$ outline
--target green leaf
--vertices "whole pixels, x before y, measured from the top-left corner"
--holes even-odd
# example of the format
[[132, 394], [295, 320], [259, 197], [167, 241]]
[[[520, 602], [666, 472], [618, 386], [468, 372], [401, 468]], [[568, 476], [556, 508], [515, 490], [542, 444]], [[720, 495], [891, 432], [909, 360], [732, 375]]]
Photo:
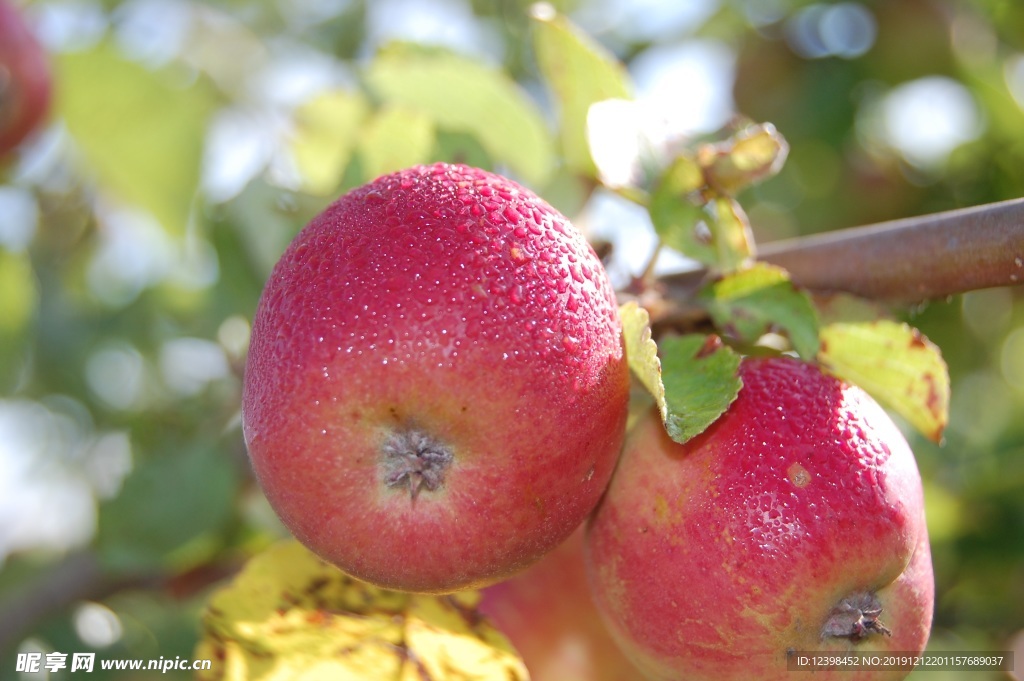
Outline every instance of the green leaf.
[[871, 322], [830, 324], [820, 330], [821, 346], [819, 361], [828, 372], [861, 387], [881, 403], [906, 419], [911, 425], [933, 441], [939, 442], [948, 420], [950, 390], [948, 370], [938, 348], [918, 331], [904, 323], [882, 320]]
[[295, 235], [305, 223], [323, 208], [323, 200], [306, 196], [306, 201], [317, 203], [312, 210], [302, 201], [303, 197], [270, 185], [262, 178], [256, 178], [247, 184], [241, 193], [226, 205], [226, 214], [237, 237], [240, 253], [245, 255], [261, 288], [264, 281]]
[[384, 102], [426, 115], [440, 127], [472, 134], [495, 160], [506, 163], [528, 183], [540, 185], [547, 180], [555, 165], [551, 138], [540, 111], [523, 90], [505, 74], [468, 58], [441, 51], [425, 52], [406, 45], [394, 45], [380, 53], [371, 63], [366, 73], [366, 81], [371, 91]]
[[717, 337], [698, 334], [665, 338], [658, 344], [653, 341], [648, 312], [633, 300], [620, 307], [628, 364], [634, 375], [655, 400], [667, 432], [676, 442], [683, 443], [702, 432], [726, 411], [737, 395], [741, 384], [737, 371], [741, 358]]
[[630, 301], [620, 307], [619, 311], [622, 322], [628, 365], [635, 376], [654, 398], [660, 412], [663, 422], [667, 420], [667, 407], [661, 373], [661, 363], [658, 357], [658, 347], [652, 337], [649, 313], [634, 301]]
[[842, 292], [834, 292], [826, 294], [818, 292], [814, 297], [814, 302], [819, 322], [822, 326], [836, 322], [867, 322], [892, 318], [892, 310], [881, 303]]
[[104, 188], [125, 201], [148, 211], [172, 234], [183, 235], [189, 221], [193, 199], [198, 185], [208, 117], [217, 101], [213, 91], [202, 79], [185, 87], [175, 81], [181, 78], [164, 71], [153, 71], [123, 58], [110, 43], [102, 43], [90, 51], [60, 54], [56, 59], [57, 112], [63, 119], [78, 148]]
[[746, 128], [737, 133], [724, 143], [704, 147], [701, 151], [701, 159], [709, 185], [719, 193], [728, 196], [734, 196], [747, 186], [760, 182], [776, 174], [781, 170], [789, 151], [788, 143], [772, 124], [767, 123]]
[[296, 126], [290, 146], [306, 192], [317, 195], [329, 195], [337, 189], [348, 165], [370, 107], [363, 96], [357, 93], [339, 90], [323, 93], [302, 105], [296, 112], [295, 121]]
[[315, 556], [295, 541], [277, 544], [251, 560], [231, 584], [213, 595], [202, 621], [202, 637], [194, 654], [196, 658], [213, 660], [213, 668], [196, 676], [201, 681], [284, 681], [288, 679], [344, 679], [350, 681], [377, 681], [381, 679], [502, 679], [526, 681], [527, 670], [506, 639], [477, 613], [478, 592], [462, 592], [446, 596], [429, 596], [385, 590], [355, 580]]
[[38, 310], [39, 294], [36, 278], [31, 262], [27, 254], [13, 253], [0, 249], [0, 313], [0, 390], [6, 391], [14, 385], [18, 375], [29, 360], [27, 352], [30, 340], [30, 329]]
[[717, 260], [715, 264], [719, 270], [729, 272], [739, 268], [753, 257], [753, 241], [747, 216], [738, 202], [731, 197], [721, 196], [711, 200], [708, 205], [708, 212], [711, 216], [710, 225], [712, 244], [716, 250]]
[[753, 254], [753, 243], [746, 215], [736, 200], [726, 197], [716, 197], [701, 206], [673, 190], [670, 181], [660, 183], [651, 197], [649, 211], [653, 226], [662, 243], [699, 262], [710, 268], [725, 272], [734, 271], [749, 261]]
[[474, 136], [468, 133], [440, 130], [436, 130], [435, 151], [437, 159], [457, 159], [461, 162], [471, 166], [486, 168], [492, 162], [488, 153]]
[[778, 172], [788, 152], [788, 145], [771, 124], [748, 127], [721, 144], [704, 144], [693, 154], [684, 152], [679, 154], [657, 180], [649, 202], [649, 212], [656, 232], [663, 243], [711, 268], [726, 272], [734, 271], [747, 264], [754, 255], [754, 244], [748, 217], [733, 196], [746, 185], [757, 182]]
[[680, 200], [692, 197], [696, 200], [700, 198], [695, 194], [705, 186], [705, 180], [702, 168], [694, 157], [686, 153], [682, 153], [676, 157], [662, 175], [657, 191], [670, 195]]
[[703, 173], [695, 158], [680, 154], [664, 172], [652, 192], [649, 204], [649, 212], [655, 231], [663, 244], [712, 268], [718, 261], [718, 252], [712, 240], [709, 216], [703, 207], [704, 199], [697, 193], [704, 185]]
[[724, 413], [735, 399], [742, 385], [737, 373], [741, 358], [716, 336], [692, 335], [665, 338], [659, 343], [667, 413], [664, 424], [671, 438], [681, 444], [701, 433]]
[[815, 359], [819, 350], [818, 324], [813, 304], [805, 292], [795, 288], [785, 270], [768, 264], [759, 263], [750, 268], [732, 273], [707, 287], [700, 297], [718, 328], [728, 335], [743, 342], [752, 343], [769, 331], [782, 331], [788, 336], [794, 348], [801, 357], [809, 361]]
[[237, 481], [230, 461], [214, 448], [207, 447], [156, 455], [144, 460], [128, 477], [119, 495], [100, 507], [98, 545], [103, 563], [113, 570], [130, 571], [171, 567], [182, 569], [199, 563], [218, 547], [216, 534], [221, 531], [232, 514]]
[[539, 69], [557, 104], [563, 151], [568, 167], [573, 171], [592, 177], [597, 177], [597, 170], [591, 156], [587, 136], [587, 115], [592, 104], [609, 99], [631, 99], [633, 89], [625, 68], [613, 55], [546, 4], [536, 4], [531, 16], [534, 24], [534, 43]]
[[35, 315], [38, 302], [38, 293], [35, 276], [28, 254], [14, 253], [0, 248], [0, 289], [3, 293], [0, 297], [0, 336], [17, 335], [22, 333]]
[[397, 106], [384, 108], [365, 126], [360, 135], [358, 149], [363, 171], [367, 178], [373, 178], [414, 165], [428, 161], [435, 142], [434, 125], [431, 119], [424, 114]]

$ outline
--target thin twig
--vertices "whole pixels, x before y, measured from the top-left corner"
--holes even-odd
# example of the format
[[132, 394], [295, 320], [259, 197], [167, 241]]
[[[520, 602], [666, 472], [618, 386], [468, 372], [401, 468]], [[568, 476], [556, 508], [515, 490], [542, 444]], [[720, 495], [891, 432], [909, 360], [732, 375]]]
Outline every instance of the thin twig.
[[241, 556], [221, 557], [214, 561], [196, 566], [176, 574], [156, 570], [131, 573], [112, 573], [104, 569], [98, 557], [94, 552], [87, 550], [69, 555], [16, 588], [0, 594], [0, 656], [9, 653], [24, 637], [29, 635], [48, 619], [67, 612], [69, 608], [83, 601], [98, 601], [125, 590], [135, 589], [160, 590], [171, 598], [186, 598], [235, 573], [240, 569], [243, 561]]
[[70, 555], [41, 575], [35, 581], [15, 592], [6, 594], [0, 601], [0, 653], [9, 651], [15, 645], [44, 618], [61, 611], [72, 603], [101, 594], [109, 593], [108, 582], [95, 555], [87, 552]]

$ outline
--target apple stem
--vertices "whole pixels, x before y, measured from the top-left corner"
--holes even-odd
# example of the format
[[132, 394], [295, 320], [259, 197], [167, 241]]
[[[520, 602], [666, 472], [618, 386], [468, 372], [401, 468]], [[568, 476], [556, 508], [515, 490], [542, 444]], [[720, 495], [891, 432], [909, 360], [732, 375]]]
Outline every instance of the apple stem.
[[422, 489], [433, 491], [437, 489], [443, 484], [446, 472], [454, 457], [449, 447], [416, 427], [406, 427], [389, 433], [381, 448], [383, 456], [384, 482], [389, 487], [408, 487], [411, 499], [415, 500]]
[[872, 634], [883, 634], [890, 637], [893, 633], [878, 619], [882, 611], [882, 605], [874, 592], [856, 592], [843, 598], [832, 610], [821, 631], [821, 638], [833, 637], [848, 638], [854, 642], [859, 641]]

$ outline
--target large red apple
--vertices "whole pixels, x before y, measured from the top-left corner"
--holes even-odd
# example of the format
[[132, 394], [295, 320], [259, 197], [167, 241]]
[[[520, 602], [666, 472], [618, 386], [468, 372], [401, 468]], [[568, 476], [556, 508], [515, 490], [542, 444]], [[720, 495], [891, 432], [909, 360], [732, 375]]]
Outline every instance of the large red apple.
[[[590, 522], [586, 541], [588, 568], [596, 601], [614, 636], [633, 661], [652, 678], [727, 681], [734, 679], [794, 679], [787, 656], [800, 651], [922, 651], [926, 643], [932, 618], [933, 578], [919, 473], [906, 440], [882, 409], [861, 390], [827, 376], [811, 365], [787, 358], [745, 359], [741, 365], [742, 389], [730, 409], [704, 433], [682, 446], [670, 440], [655, 413], [631, 431], [620, 463], [605, 498]], [[902, 678], [908, 671], [867, 670], [840, 678], [876, 679]], [[813, 678], [833, 679], [839, 672], [823, 672]]]
[[0, 0], [0, 157], [4, 156], [21, 142], [41, 124], [47, 112], [51, 96], [51, 74], [45, 52], [34, 36], [17, 9], [5, 0]]
[[618, 648], [600, 619], [587, 586], [583, 557], [583, 527], [562, 544], [525, 571], [483, 590], [479, 608], [508, 638], [525, 662], [532, 681], [638, 681], [642, 676]]
[[614, 294], [601, 263], [580, 232], [538, 196], [505, 178], [466, 166], [437, 164], [387, 175], [340, 198], [302, 230], [273, 269], [256, 311], [244, 384], [243, 428], [253, 466], [269, 501], [292, 532], [312, 550], [355, 577], [388, 588], [424, 592], [447, 592], [497, 581], [534, 562], [568, 536], [592, 510], [608, 482], [623, 440], [629, 382]]

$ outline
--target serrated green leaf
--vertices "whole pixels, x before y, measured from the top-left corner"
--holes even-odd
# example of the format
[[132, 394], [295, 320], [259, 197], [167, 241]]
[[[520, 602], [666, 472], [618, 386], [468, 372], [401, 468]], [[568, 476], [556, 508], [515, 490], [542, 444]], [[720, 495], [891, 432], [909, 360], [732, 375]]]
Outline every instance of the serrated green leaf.
[[123, 58], [111, 43], [102, 43], [92, 50], [62, 54], [56, 59], [58, 92], [55, 99], [58, 110], [78, 148], [104, 188], [121, 199], [148, 211], [172, 234], [183, 235], [189, 221], [194, 194], [198, 186], [208, 118], [216, 103], [215, 92], [201, 80], [186, 87], [177, 85], [170, 73], [151, 70]]
[[630, 301], [620, 307], [620, 316], [622, 324], [628, 364], [633, 373], [654, 398], [664, 422], [667, 418], [667, 407], [665, 397], [665, 391], [661, 376], [661, 363], [658, 357], [658, 347], [652, 337], [649, 313], [634, 301]]
[[736, 397], [741, 384], [737, 371], [741, 358], [717, 337], [698, 334], [666, 338], [657, 344], [652, 338], [648, 311], [631, 301], [620, 307], [628, 363], [632, 372], [654, 399], [668, 433], [676, 442], [683, 443], [702, 432], [724, 412]]
[[808, 362], [817, 356], [819, 347], [818, 324], [813, 304], [805, 292], [794, 287], [785, 270], [765, 263], [758, 263], [752, 267], [729, 274], [706, 288], [700, 297], [718, 328], [728, 335], [746, 343], [752, 343], [769, 331], [782, 331], [787, 335], [798, 354]]
[[523, 90], [505, 74], [468, 58], [441, 51], [421, 52], [409, 46], [395, 45], [379, 54], [367, 68], [366, 81], [371, 91], [384, 102], [426, 115], [441, 128], [472, 134], [495, 160], [506, 163], [529, 183], [541, 185], [549, 178], [554, 166], [553, 143], [540, 111]]
[[701, 433], [724, 413], [735, 399], [742, 385], [737, 373], [741, 357], [722, 343], [718, 337], [693, 334], [662, 339], [659, 344], [667, 412], [664, 424], [671, 438], [681, 444]]
[[764, 180], [778, 173], [781, 169], [788, 154], [788, 143], [771, 123], [747, 127], [734, 135], [724, 143], [705, 147], [702, 159], [709, 185], [722, 195], [734, 196], [747, 186]]
[[430, 117], [418, 112], [399, 107], [386, 107], [375, 115], [361, 132], [358, 144], [358, 152], [366, 178], [373, 178], [414, 165], [428, 161], [435, 142], [434, 125]]
[[290, 143], [291, 152], [302, 179], [302, 187], [306, 192], [316, 195], [327, 195], [333, 193], [340, 184], [362, 130], [363, 123], [369, 111], [369, 106], [364, 97], [358, 93], [339, 90], [322, 93], [299, 107], [295, 116], [295, 130]]
[[820, 329], [821, 347], [818, 360], [828, 372], [861, 387], [881, 403], [899, 414], [924, 435], [936, 442], [940, 441], [948, 419], [950, 390], [948, 370], [938, 348], [918, 331], [906, 324], [885, 320], [871, 322], [831, 324]]
[[447, 596], [428, 596], [385, 590], [355, 580], [319, 559], [295, 541], [290, 541], [275, 546], [253, 558], [231, 584], [214, 594], [203, 618], [202, 637], [196, 649], [195, 658], [213, 660], [213, 668], [196, 676], [203, 681], [286, 681], [294, 679], [344, 679], [350, 681], [376, 681], [380, 679], [504, 679], [526, 681], [527, 670], [506, 639], [477, 613], [478, 592], [463, 592]]
[[573, 171], [592, 177], [597, 177], [597, 170], [591, 156], [587, 135], [587, 115], [592, 104], [609, 99], [631, 99], [633, 88], [625, 68], [614, 56], [548, 5], [535, 5], [531, 16], [534, 24], [534, 46], [540, 71], [557, 104], [563, 152], [568, 167]]
[[102, 562], [111, 569], [127, 571], [150, 570], [171, 567], [182, 569], [203, 561], [216, 546], [213, 535], [222, 529], [233, 511], [234, 492], [238, 481], [230, 462], [213, 448], [201, 448], [154, 456], [143, 461], [127, 478], [119, 495], [101, 506], [97, 542]]

